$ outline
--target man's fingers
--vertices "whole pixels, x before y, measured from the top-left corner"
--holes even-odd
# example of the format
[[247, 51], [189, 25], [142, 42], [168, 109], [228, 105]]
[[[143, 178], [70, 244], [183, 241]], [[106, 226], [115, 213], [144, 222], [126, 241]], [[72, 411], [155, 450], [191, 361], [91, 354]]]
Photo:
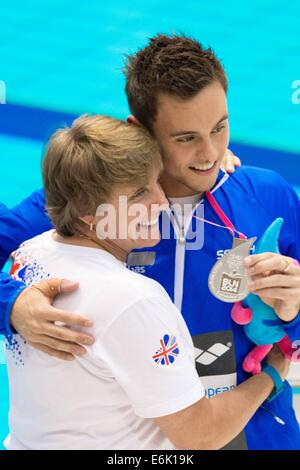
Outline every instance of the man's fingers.
[[248, 256], [244, 259], [244, 263], [247, 268], [250, 268], [255, 267], [256, 264], [262, 261], [270, 260], [272, 258], [276, 256], [274, 253], [272, 253], [266, 252], [266, 253], [250, 255]]
[[53, 278], [54, 279], [49, 279], [41, 281], [41, 282], [31, 288], [37, 289], [48, 298], [53, 299], [58, 295], [62, 293], [72, 292], [78, 289], [80, 283], [63, 279], [59, 279]]
[[70, 342], [85, 345], [90, 345], [94, 343], [94, 339], [93, 337], [77, 331], [71, 329], [64, 326], [58, 326], [50, 322], [46, 322], [43, 326], [43, 332], [44, 334], [53, 338], [68, 342]]
[[[290, 275], [294, 275], [300, 272], [299, 267], [295, 265], [293, 259], [280, 255], [262, 259], [261, 258], [257, 261], [252, 265], [247, 267], [249, 276], [266, 275], [266, 273], [276, 272], [283, 273], [285, 276]], [[285, 273], [284, 271], [287, 267], [288, 265], [288, 269]]]
[[[284, 301], [289, 300], [294, 297], [296, 300], [299, 296], [299, 289], [297, 288], [284, 288], [276, 287], [274, 288], [268, 288], [260, 289], [255, 291], [255, 294], [262, 298], [277, 299]], [[252, 289], [251, 292], [253, 292]]]
[[275, 274], [268, 277], [261, 277], [258, 279], [253, 279], [248, 285], [249, 290], [255, 291], [271, 287], [277, 288], [275, 287], [289, 288], [287, 289], [294, 288], [299, 288], [299, 278], [295, 277], [278, 274]]
[[53, 357], [63, 360], [67, 361], [71, 361], [75, 360], [75, 357], [71, 354], [61, 351], [60, 351], [39, 343], [32, 343], [28, 342], [32, 347], [45, 353]]
[[93, 326], [93, 321], [79, 314], [71, 313], [67, 311], [59, 309], [50, 306], [44, 310], [42, 317], [45, 320], [55, 322], [60, 322], [69, 325], [73, 325], [85, 327], [89, 327]]
[[[247, 256], [244, 261], [244, 264], [248, 269], [255, 268], [259, 269], [260, 264], [260, 271], [265, 268], [265, 270], [276, 271], [282, 271], [286, 268], [288, 261], [291, 265], [289, 271], [293, 268], [294, 271], [298, 269], [299, 271], [299, 267], [295, 265], [295, 263], [293, 259], [289, 257], [269, 252], [265, 253]], [[267, 264], [261, 264], [265, 262]]]
[[33, 335], [31, 342], [34, 343], [43, 344], [41, 345], [47, 346], [55, 350], [61, 351], [67, 353], [77, 356], [81, 356], [85, 355], [87, 351], [86, 350], [85, 348], [75, 343], [67, 342], [63, 341], [44, 335], [35, 335], [34, 337]]

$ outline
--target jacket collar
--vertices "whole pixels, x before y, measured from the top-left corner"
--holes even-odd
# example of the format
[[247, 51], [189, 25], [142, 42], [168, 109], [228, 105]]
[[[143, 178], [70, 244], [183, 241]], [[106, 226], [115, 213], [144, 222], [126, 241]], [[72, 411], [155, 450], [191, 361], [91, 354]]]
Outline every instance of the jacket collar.
[[217, 179], [214, 186], [212, 186], [214, 187], [210, 190], [212, 194], [213, 193], [217, 190], [226, 182], [229, 177], [229, 174], [227, 173], [222, 169], [220, 169], [219, 172]]

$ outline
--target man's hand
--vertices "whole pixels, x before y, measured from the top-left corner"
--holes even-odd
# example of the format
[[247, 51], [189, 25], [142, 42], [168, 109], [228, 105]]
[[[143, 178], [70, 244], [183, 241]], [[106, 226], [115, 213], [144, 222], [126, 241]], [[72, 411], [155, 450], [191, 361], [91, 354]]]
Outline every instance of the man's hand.
[[244, 263], [247, 267], [248, 273], [252, 278], [252, 282], [248, 286], [249, 290], [260, 297], [262, 301], [273, 308], [280, 319], [288, 322], [292, 321], [297, 315], [300, 309], [300, 267], [296, 265], [293, 259], [279, 254], [269, 253], [262, 253], [264, 254], [253, 255], [246, 258]]
[[[52, 356], [65, 360], [73, 360], [75, 355], [81, 356], [86, 353], [85, 348], [79, 345], [88, 345], [93, 344], [94, 340], [91, 336], [73, 330], [68, 326], [72, 325], [90, 327], [94, 324], [86, 317], [55, 308], [51, 305], [55, 297], [62, 293], [70, 293], [78, 289], [79, 284], [77, 283], [59, 279], [51, 279], [43, 281], [36, 286], [29, 287], [22, 292], [16, 300], [12, 310], [11, 319], [11, 324], [24, 339], [35, 348], [47, 353]], [[67, 326], [59, 326], [54, 323], [59, 322], [66, 324]]]
[[286, 378], [289, 372], [290, 365], [290, 361], [286, 358], [280, 349], [277, 345], [274, 345], [273, 347], [267, 356], [266, 360], [267, 364], [268, 364], [274, 367], [280, 375], [283, 382]]
[[230, 174], [235, 172], [235, 168], [241, 166], [241, 160], [236, 156], [235, 156], [231, 150], [227, 149], [225, 153], [225, 155], [222, 161], [221, 166], [227, 173], [231, 173]]

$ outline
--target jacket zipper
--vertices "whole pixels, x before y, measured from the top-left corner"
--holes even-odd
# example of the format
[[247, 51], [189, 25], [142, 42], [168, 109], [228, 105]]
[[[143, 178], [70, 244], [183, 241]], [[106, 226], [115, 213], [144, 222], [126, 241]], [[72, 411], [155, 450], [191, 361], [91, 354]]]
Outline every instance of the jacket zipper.
[[282, 425], [285, 425], [286, 424], [284, 420], [283, 420], [279, 417], [273, 412], [264, 406], [262, 404], [260, 408], [264, 411], [270, 414], [276, 421], [277, 422]]
[[[176, 216], [173, 213], [173, 224], [177, 238], [176, 243], [175, 266], [174, 291], [174, 304], [181, 312], [182, 308], [183, 293], [184, 275], [185, 253], [186, 243], [186, 234], [191, 223], [192, 217], [195, 212], [196, 208], [192, 212], [190, 216], [186, 221], [183, 228], [180, 225]], [[213, 193], [223, 185], [228, 178], [230, 176], [224, 172], [223, 176], [219, 182], [211, 192]], [[196, 207], [204, 202], [202, 198]], [[170, 216], [170, 220], [172, 219]]]
[[175, 269], [174, 292], [174, 303], [177, 308], [181, 311], [182, 306], [183, 292], [184, 275], [185, 253], [185, 237], [184, 228], [179, 229], [180, 231], [177, 238], [176, 243]]

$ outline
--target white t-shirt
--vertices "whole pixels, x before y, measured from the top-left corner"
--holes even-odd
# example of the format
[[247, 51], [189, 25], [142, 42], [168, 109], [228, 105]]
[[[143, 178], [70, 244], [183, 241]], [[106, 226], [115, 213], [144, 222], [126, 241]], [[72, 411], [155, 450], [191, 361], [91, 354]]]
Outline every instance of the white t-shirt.
[[86, 355], [71, 362], [62, 361], [47, 355], [31, 347], [17, 334], [7, 352], [7, 359], [10, 388], [10, 409], [9, 416], [10, 434], [4, 444], [9, 449], [173, 449], [172, 444], [163, 435], [153, 419], [179, 411], [193, 404], [202, 398], [205, 392], [195, 369], [193, 343], [182, 316], [172, 303], [164, 289], [155, 281], [128, 270], [123, 263], [107, 252], [99, 249], [62, 244], [53, 240], [52, 230], [23, 244], [14, 254], [13, 276], [31, 285], [49, 277], [64, 278], [79, 281], [80, 287], [77, 292], [60, 296], [55, 303], [56, 307], [86, 315], [94, 321], [94, 328], [80, 330], [92, 333], [96, 340], [93, 346], [88, 346]]

